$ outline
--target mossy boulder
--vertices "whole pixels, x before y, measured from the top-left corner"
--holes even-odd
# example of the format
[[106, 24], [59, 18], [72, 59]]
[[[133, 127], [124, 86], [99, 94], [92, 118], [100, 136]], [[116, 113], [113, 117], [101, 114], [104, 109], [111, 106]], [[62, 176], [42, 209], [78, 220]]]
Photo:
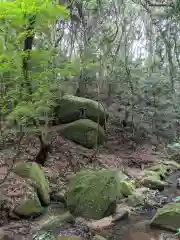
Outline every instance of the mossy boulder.
[[[108, 117], [108, 114], [102, 105], [96, 101], [89, 99], [79, 97], [71, 95], [64, 95], [58, 103], [58, 105], [55, 109], [56, 118], [58, 119], [59, 123], [68, 123], [81, 119], [82, 117], [85, 118], [89, 119], [95, 122], [99, 122], [101, 126], [104, 126], [106, 121]], [[82, 108], [83, 110], [83, 115], [85, 116], [82, 116]]]
[[[107, 170], [103, 169], [101, 170], [91, 170], [82, 171], [76, 174], [75, 178], [71, 181], [67, 193], [67, 206], [72, 213], [76, 216], [81, 216], [86, 218], [95, 219], [100, 219], [112, 213], [116, 210], [112, 207], [116, 208], [116, 201], [121, 195], [122, 188], [127, 195], [129, 192], [123, 182], [123, 188], [120, 183], [124, 180], [124, 174], [120, 175], [118, 171], [110, 169]], [[119, 179], [121, 175], [122, 179]]]
[[14, 174], [16, 173], [11, 172], [8, 176], [5, 182], [1, 185], [3, 190], [3, 194], [5, 195], [6, 199], [6, 203], [5, 208], [8, 209], [8, 213], [9, 217], [21, 217], [30, 218], [38, 216], [42, 214], [44, 209], [41, 205], [41, 204], [37, 195], [37, 192], [35, 188], [34, 183], [32, 180], [23, 178], [18, 175]]
[[42, 205], [48, 205], [50, 202], [50, 198], [49, 194], [50, 192], [49, 185], [47, 179], [46, 179], [43, 171], [39, 165], [35, 163], [27, 162], [20, 162], [22, 163], [18, 163], [13, 169], [13, 172], [21, 177], [30, 179], [35, 182], [36, 186], [37, 186], [37, 190], [40, 201]]
[[21, 200], [17, 206], [16, 205], [13, 211], [14, 214], [19, 216], [20, 217], [28, 218], [37, 217], [41, 215], [44, 211], [44, 208], [42, 207], [37, 195], [35, 193], [31, 196], [32, 197], [27, 199]]
[[72, 141], [80, 145], [90, 149], [95, 147], [96, 145], [96, 137], [98, 133], [98, 144], [102, 144], [104, 142], [105, 138], [105, 133], [103, 128], [94, 122], [88, 119], [81, 119], [68, 124], [64, 124], [59, 130], [60, 134], [67, 139]]
[[159, 208], [156, 214], [153, 218], [150, 225], [158, 227], [175, 231], [179, 228], [180, 218], [180, 203], [171, 203], [166, 205], [162, 208]]

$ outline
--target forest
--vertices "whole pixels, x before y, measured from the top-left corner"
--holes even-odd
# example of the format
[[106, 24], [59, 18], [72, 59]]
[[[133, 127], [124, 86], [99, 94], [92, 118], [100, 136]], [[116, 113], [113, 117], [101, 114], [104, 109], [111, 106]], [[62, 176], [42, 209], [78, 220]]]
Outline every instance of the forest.
[[180, 33], [180, 0], [33, 0], [0, 0], [0, 181], [0, 240], [154, 240], [179, 239], [180, 231], [180, 82]]

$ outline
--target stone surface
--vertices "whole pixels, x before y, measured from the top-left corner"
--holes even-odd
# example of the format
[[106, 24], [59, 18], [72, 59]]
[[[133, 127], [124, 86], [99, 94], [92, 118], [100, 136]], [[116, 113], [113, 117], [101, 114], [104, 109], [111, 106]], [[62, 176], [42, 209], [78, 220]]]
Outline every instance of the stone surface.
[[27, 199], [21, 200], [19, 204], [15, 206], [14, 210], [13, 211], [15, 214], [21, 217], [29, 218], [29, 217], [31, 218], [40, 216], [44, 211], [44, 208], [42, 207], [40, 202], [36, 194], [34, 192], [34, 195], [33, 195]]
[[[120, 173], [119, 171], [108, 169], [107, 170], [103, 169], [104, 170], [99, 170], [83, 171], [79, 172], [76, 176], [71, 182], [67, 194], [67, 205], [69, 209], [74, 215], [97, 220], [114, 213], [116, 208], [116, 201], [121, 195], [122, 197], [121, 190], [125, 187], [124, 181], [125, 175]], [[123, 186], [124, 187], [120, 186], [122, 181]]]
[[42, 220], [39, 222], [38, 223], [37, 229], [44, 230], [48, 230], [52, 231], [58, 227], [62, 224], [68, 222], [70, 222], [74, 220], [74, 217], [69, 213], [71, 212], [65, 212], [65, 213], [58, 215], [54, 215], [50, 216], [49, 213], [47, 216], [43, 216]]
[[159, 208], [156, 214], [153, 218], [151, 222], [151, 226], [152, 225], [162, 228], [169, 229], [175, 231], [179, 228], [180, 218], [180, 203], [172, 203], [165, 205], [163, 208]]
[[11, 172], [8, 176], [6, 180], [2, 185], [3, 192], [6, 197], [6, 203], [4, 207], [4, 208], [8, 210], [8, 213], [9, 217], [23, 217], [27, 218], [28, 217], [32, 218], [41, 215], [44, 210], [44, 209], [41, 205], [41, 204], [37, 195], [36, 189], [32, 180], [20, 177], [21, 176], [14, 174], [16, 173]]
[[36, 186], [37, 186], [38, 194], [40, 200], [43, 206], [44, 205], [48, 205], [50, 202], [50, 198], [49, 194], [50, 192], [49, 185], [47, 179], [46, 179], [43, 171], [39, 165], [35, 163], [25, 162], [20, 162], [22, 163], [18, 163], [13, 169], [13, 172], [23, 178], [28, 178], [35, 182]]
[[62, 125], [60, 129], [59, 130], [60, 133], [63, 137], [76, 143], [87, 148], [93, 148], [96, 146], [97, 132], [98, 134], [98, 140], [97, 144], [102, 144], [105, 140], [106, 136], [105, 135], [104, 129], [96, 123], [88, 119], [80, 119], [82, 120], [78, 120], [71, 123]]
[[[99, 122], [102, 127], [105, 123], [108, 117], [108, 113], [107, 112], [101, 104], [98, 104], [98, 102], [93, 100], [75, 96], [71, 95], [64, 95], [66, 96], [62, 97], [58, 104], [58, 105], [55, 110], [59, 123], [69, 123], [78, 120], [82, 118], [86, 118], [92, 120], [92, 121], [97, 123], [99, 118]], [[83, 117], [82, 114], [82, 109], [83, 111]]]
[[113, 216], [112, 221], [113, 223], [119, 221], [124, 218], [128, 218], [129, 212], [129, 211], [125, 209], [120, 209], [122, 210], [118, 210], [120, 211], [114, 215]]
[[100, 230], [100, 231], [104, 229], [106, 229], [112, 226], [113, 224], [113, 217], [111, 216], [107, 217], [106, 217], [96, 221], [89, 222], [88, 225], [90, 228], [90, 229], [98, 231]]

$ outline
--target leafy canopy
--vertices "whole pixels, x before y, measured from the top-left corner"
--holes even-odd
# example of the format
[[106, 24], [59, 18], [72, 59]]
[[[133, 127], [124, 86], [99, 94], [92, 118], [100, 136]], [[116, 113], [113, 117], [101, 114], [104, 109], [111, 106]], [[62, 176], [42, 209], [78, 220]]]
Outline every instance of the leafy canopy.
[[[28, 63], [29, 67], [28, 84], [23, 74], [23, 58], [25, 53], [23, 50], [24, 46], [24, 42], [29, 33], [36, 39], [44, 40], [38, 36], [40, 36], [47, 32], [48, 29], [56, 26], [57, 19], [65, 20], [69, 18], [69, 13], [65, 7], [55, 3], [54, 1], [46, 0], [18, 0], [14, 1], [0, 1], [0, 23], [1, 21], [0, 29], [1, 33], [0, 38], [0, 79], [2, 85], [1, 92], [0, 105], [2, 106], [1, 111], [1, 115], [5, 115], [10, 120], [16, 120], [19, 125], [26, 125], [29, 120], [33, 118], [37, 120], [41, 120], [40, 117], [42, 118], [45, 113], [49, 112], [53, 104], [53, 96], [51, 90], [55, 83], [55, 79], [52, 74], [61, 72], [60, 66], [54, 66], [53, 71], [52, 70], [52, 63], [54, 55], [57, 53], [53, 47], [51, 49], [43, 48], [39, 48], [35, 45], [33, 45], [33, 49], [30, 54], [30, 58]], [[29, 20], [33, 18], [36, 17], [32, 29], [28, 30]], [[67, 71], [70, 69], [66, 67]]]

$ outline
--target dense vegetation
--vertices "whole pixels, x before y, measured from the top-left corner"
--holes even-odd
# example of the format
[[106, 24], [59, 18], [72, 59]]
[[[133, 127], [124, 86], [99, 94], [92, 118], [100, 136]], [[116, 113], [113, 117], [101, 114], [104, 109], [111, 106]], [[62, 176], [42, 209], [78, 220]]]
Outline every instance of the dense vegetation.
[[179, 72], [180, 68], [179, 51], [180, 46], [179, 39], [179, 2], [166, 2], [160, 1], [156, 3], [149, 1], [108, 1], [104, 2], [92, 0], [93, 1], [77, 1], [52, 3], [52, 1], [33, 1], [33, 5], [28, 1], [1, 1], [1, 134], [3, 135], [5, 121], [10, 123], [8, 127], [15, 124], [17, 132], [36, 132], [42, 144], [42, 148], [48, 148], [46, 136], [52, 122], [52, 114], [51, 109], [64, 93], [64, 89], [69, 83], [68, 93], [72, 94], [72, 90], [78, 96], [92, 98], [99, 101], [107, 106], [111, 115], [120, 122], [132, 124], [135, 131], [140, 129], [152, 138], [157, 138], [156, 142], [178, 141], [178, 130], [180, 114], [179, 109]]
[[[116, 212], [117, 201], [127, 199], [135, 208], [151, 206], [156, 210], [161, 208], [154, 217], [151, 223], [162, 225], [176, 230], [179, 226], [180, 214], [179, 199], [174, 200], [169, 196], [161, 202], [163, 195], [157, 195], [157, 191], [163, 191], [169, 183], [166, 179], [170, 174], [180, 169], [179, 161], [180, 139], [180, 82], [179, 78], [180, 70], [180, 0], [60, 0], [56, 1], [44, 0], [1, 0], [0, 5], [0, 164], [0, 177], [3, 170], [4, 163], [8, 165], [3, 178], [0, 182], [0, 193], [3, 189], [6, 201], [0, 204], [0, 225], [4, 220], [3, 210], [8, 217], [31, 218], [42, 215], [54, 196], [62, 203], [69, 212], [66, 217], [79, 216], [89, 219], [100, 219]], [[111, 171], [107, 166], [99, 163], [99, 158], [115, 159], [120, 162], [128, 158], [134, 165], [133, 154], [138, 148], [128, 148], [129, 138], [136, 143], [154, 145], [160, 150], [165, 149], [171, 154], [177, 149], [176, 162], [165, 159], [156, 158], [140, 175], [133, 177], [118, 166]], [[55, 134], [69, 140], [70, 159], [71, 171], [78, 161], [73, 165], [71, 161], [72, 155], [71, 151], [75, 145], [77, 158], [89, 158], [89, 149], [93, 149], [90, 161], [85, 163], [91, 170], [85, 169], [76, 174], [66, 189], [64, 194], [59, 193], [60, 182], [67, 183], [60, 175], [61, 168], [50, 166], [53, 176], [49, 177], [47, 173], [49, 155], [53, 163], [63, 161], [64, 155], [57, 151], [56, 156], [50, 153], [57, 150], [53, 144], [53, 138]], [[30, 144], [31, 138], [35, 139], [36, 154], [29, 160], [20, 147], [23, 138]], [[128, 138], [124, 139], [129, 158], [123, 153], [126, 158], [122, 159], [120, 140], [116, 146], [117, 153], [113, 152], [115, 143], [111, 139], [119, 140], [123, 134]], [[8, 163], [1, 157], [9, 151], [8, 143], [12, 139], [12, 146], [16, 148], [16, 153]], [[110, 155], [107, 149], [107, 141], [112, 150]], [[98, 170], [93, 166], [96, 159], [98, 163]], [[103, 151], [98, 147], [104, 144]], [[57, 179], [53, 179], [58, 170]], [[164, 209], [162, 204], [168, 204]], [[144, 160], [148, 162], [147, 155]]]

